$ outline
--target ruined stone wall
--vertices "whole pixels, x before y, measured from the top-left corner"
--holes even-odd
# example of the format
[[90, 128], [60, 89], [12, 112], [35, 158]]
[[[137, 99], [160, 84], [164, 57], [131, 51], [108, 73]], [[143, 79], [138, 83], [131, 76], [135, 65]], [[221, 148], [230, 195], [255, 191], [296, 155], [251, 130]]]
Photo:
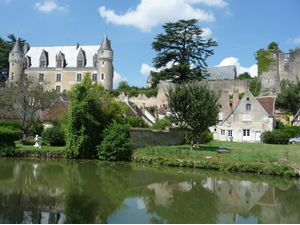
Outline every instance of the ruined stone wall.
[[170, 128], [169, 131], [161, 131], [149, 129], [139, 128], [133, 128], [131, 129], [130, 130], [130, 139], [133, 144], [135, 147], [156, 146], [157, 146], [180, 145], [185, 143], [185, 132], [187, 132], [183, 129], [178, 129]]

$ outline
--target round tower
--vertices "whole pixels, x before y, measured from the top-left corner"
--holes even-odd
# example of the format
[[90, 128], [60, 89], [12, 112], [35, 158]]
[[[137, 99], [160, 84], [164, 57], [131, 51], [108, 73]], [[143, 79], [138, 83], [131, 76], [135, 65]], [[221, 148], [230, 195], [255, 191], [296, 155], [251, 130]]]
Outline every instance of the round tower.
[[9, 56], [9, 73], [8, 82], [13, 82], [18, 80], [23, 73], [24, 71], [24, 52], [23, 52], [19, 38], [18, 38], [15, 43], [13, 49], [10, 51]]
[[107, 90], [112, 90], [113, 88], [113, 76], [114, 72], [113, 63], [113, 51], [111, 47], [111, 42], [107, 37], [106, 34], [99, 49], [97, 55], [97, 72], [104, 88]]

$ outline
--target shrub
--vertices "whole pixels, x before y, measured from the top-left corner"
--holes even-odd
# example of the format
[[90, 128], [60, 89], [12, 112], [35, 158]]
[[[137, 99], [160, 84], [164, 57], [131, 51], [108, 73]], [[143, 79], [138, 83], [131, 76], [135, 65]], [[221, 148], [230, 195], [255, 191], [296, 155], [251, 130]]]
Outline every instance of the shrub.
[[288, 144], [288, 140], [293, 137], [300, 135], [300, 127], [285, 127], [287, 128], [276, 129], [273, 131], [269, 131], [262, 133], [262, 142], [270, 144]]
[[[198, 140], [200, 144], [208, 143], [209, 142], [213, 140], [213, 134], [208, 130], [203, 132], [199, 135], [199, 136]], [[192, 139], [192, 134], [189, 130], [187, 133], [186, 131], [185, 138], [186, 144], [190, 144]]]
[[170, 127], [172, 123], [171, 122], [169, 118], [167, 117], [166, 117], [162, 119], [158, 119], [152, 126], [152, 129], [160, 130], [164, 130], [165, 129], [168, 127]]
[[54, 127], [45, 130], [42, 135], [43, 141], [44, 141], [51, 146], [65, 146], [65, 135], [63, 129], [62, 129], [59, 127]]
[[7, 120], [0, 120], [0, 127], [4, 127], [9, 128], [9, 129], [18, 131], [22, 129], [21, 123], [19, 121]]
[[15, 131], [6, 127], [0, 127], [0, 156], [12, 156], [14, 152], [15, 146], [15, 140], [18, 140], [20, 133], [21, 132]]
[[148, 126], [144, 120], [140, 117], [136, 116], [131, 116], [126, 118], [126, 123], [132, 127], [134, 127], [147, 128]]
[[26, 138], [21, 140], [21, 143], [24, 145], [34, 145], [35, 144], [34, 137], [26, 137]]
[[114, 123], [110, 124], [109, 127], [104, 130], [104, 138], [102, 142], [98, 147], [98, 155], [99, 159], [103, 160], [116, 161], [128, 161], [131, 159], [132, 151], [129, 138], [130, 136], [129, 131], [129, 127], [128, 125], [118, 124], [114, 122]]
[[43, 124], [41, 121], [37, 121], [33, 123], [32, 126], [32, 130], [31, 130], [33, 135], [39, 134], [37, 135], [42, 135], [43, 129], [44, 129]]

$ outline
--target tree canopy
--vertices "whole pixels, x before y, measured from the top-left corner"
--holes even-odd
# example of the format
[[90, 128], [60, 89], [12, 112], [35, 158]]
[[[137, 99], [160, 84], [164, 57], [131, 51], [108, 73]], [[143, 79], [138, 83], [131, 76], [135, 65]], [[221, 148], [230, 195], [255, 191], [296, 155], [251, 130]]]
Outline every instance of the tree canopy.
[[198, 22], [195, 18], [190, 20], [180, 20], [176, 22], [163, 24], [164, 33], [157, 35], [157, 36], [152, 44], [152, 48], [156, 51], [156, 55], [153, 60], [155, 68], [162, 70], [159, 72], [153, 72], [151, 73], [154, 83], [158, 83], [159, 80], [170, 79], [174, 82], [181, 83], [190, 80], [200, 80], [204, 78], [206, 74], [205, 68], [207, 68], [206, 59], [215, 53], [212, 48], [218, 45], [212, 38], [207, 39], [203, 37], [203, 30], [198, 26]]
[[252, 79], [251, 75], [247, 72], [243, 72], [245, 73], [240, 74], [237, 79], [239, 80], [243, 80]]
[[170, 109], [172, 113], [170, 118], [172, 122], [181, 127], [190, 128], [192, 133], [193, 139], [198, 142], [199, 136], [211, 126], [215, 125], [218, 121], [218, 117], [219, 109], [218, 105], [219, 95], [205, 86], [200, 85], [194, 82], [194, 83], [177, 84], [174, 88], [170, 88], [168, 92], [168, 100]]

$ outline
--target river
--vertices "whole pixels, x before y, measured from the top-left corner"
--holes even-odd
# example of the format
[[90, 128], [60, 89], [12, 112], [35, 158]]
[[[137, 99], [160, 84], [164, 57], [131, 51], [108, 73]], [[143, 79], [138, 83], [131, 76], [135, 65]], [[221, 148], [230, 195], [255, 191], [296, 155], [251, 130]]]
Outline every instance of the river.
[[300, 180], [265, 176], [235, 174], [215, 172], [197, 169], [189, 169], [158, 167], [128, 163], [117, 163], [83, 160], [45, 160], [0, 158], [0, 223], [300, 223]]

